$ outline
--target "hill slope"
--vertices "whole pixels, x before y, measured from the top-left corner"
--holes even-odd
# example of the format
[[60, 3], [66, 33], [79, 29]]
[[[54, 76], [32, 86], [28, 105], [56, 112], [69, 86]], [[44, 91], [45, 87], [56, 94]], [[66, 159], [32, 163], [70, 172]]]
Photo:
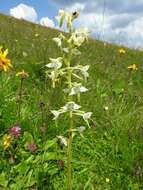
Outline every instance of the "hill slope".
[[[90, 75], [88, 83], [89, 92], [81, 98], [82, 105], [86, 109], [93, 112], [93, 121], [92, 128], [86, 131], [83, 139], [80, 137], [75, 137], [73, 144], [74, 185], [73, 189], [85, 189], [90, 190], [92, 189], [125, 190], [129, 189], [134, 190], [143, 189], [143, 155], [142, 151], [143, 145], [143, 113], [143, 53], [138, 51], [127, 49], [125, 54], [120, 54], [117, 46], [107, 44], [94, 40], [90, 40], [81, 50], [83, 55], [79, 58], [80, 63], [90, 65]], [[2, 15], [0, 15], [0, 45], [9, 49], [9, 56], [14, 67], [7, 80], [5, 75], [2, 83], [6, 90], [1, 90], [0, 109], [0, 131], [1, 137], [12, 126], [18, 122], [17, 113], [16, 95], [18, 95], [19, 85], [19, 80], [14, 76], [17, 71], [24, 69], [29, 73], [29, 77], [25, 83], [23, 102], [23, 107], [22, 111], [23, 117], [20, 122], [23, 131], [30, 131], [33, 135], [35, 142], [39, 134], [39, 130], [41, 123], [41, 116], [39, 116], [39, 104], [41, 101], [45, 103], [48, 110], [62, 104], [63, 100], [63, 94], [60, 87], [55, 90], [51, 89], [50, 81], [45, 81], [43, 66], [48, 62], [50, 57], [56, 57], [60, 53], [52, 40], [53, 37], [57, 36], [58, 31], [53, 29], [41, 27], [41, 26]], [[65, 190], [66, 170], [62, 170], [57, 173], [51, 169], [49, 177], [53, 171], [53, 176], [48, 178], [48, 174], [43, 172], [38, 184], [37, 185], [38, 189], [46, 189], [47, 185], [51, 189], [60, 190]], [[47, 126], [44, 138], [52, 139], [55, 135], [64, 133], [64, 129], [66, 125], [66, 121], [58, 121], [59, 129], [55, 128], [55, 124], [51, 121], [52, 117], [47, 110], [46, 121]], [[138, 70], [130, 73], [127, 68], [130, 64], [137, 64]], [[1, 164], [0, 172], [6, 170]], [[18, 178], [15, 177], [14, 181], [16, 182]], [[108, 106], [108, 110], [103, 109]], [[3, 152], [1, 147], [0, 151]]]

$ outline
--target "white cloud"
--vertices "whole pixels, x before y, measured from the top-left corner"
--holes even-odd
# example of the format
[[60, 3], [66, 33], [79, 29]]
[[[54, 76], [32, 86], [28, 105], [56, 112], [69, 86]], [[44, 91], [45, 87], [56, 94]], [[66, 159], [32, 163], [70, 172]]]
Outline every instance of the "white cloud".
[[28, 21], [35, 22], [37, 21], [37, 14], [34, 8], [30, 6], [23, 4], [19, 4], [19, 5], [15, 7], [10, 9], [10, 15], [16, 18], [20, 19], [24, 19]]
[[79, 9], [81, 12], [79, 19], [76, 21], [75, 25], [79, 27], [88, 27], [91, 32], [91, 35], [96, 38], [99, 39], [110, 42], [112, 42], [124, 45], [131, 47], [138, 48], [143, 47], [143, 11], [142, 13], [143, 7], [143, 0], [139, 0], [135, 1], [131, 0], [122, 0], [118, 1], [114, 0], [107, 0], [103, 1], [97, 0], [89, 0], [91, 1], [83, 0], [53, 0], [59, 8], [63, 7], [68, 10], [75, 11]]
[[68, 7], [67, 7], [66, 11], [67, 10], [70, 12], [79, 11], [80, 12], [84, 10], [85, 6], [85, 4], [83, 3], [79, 3], [77, 2], [72, 5]]
[[43, 17], [42, 19], [41, 17], [40, 23], [42, 26], [54, 28], [55, 26], [54, 22], [50, 19], [47, 17]]

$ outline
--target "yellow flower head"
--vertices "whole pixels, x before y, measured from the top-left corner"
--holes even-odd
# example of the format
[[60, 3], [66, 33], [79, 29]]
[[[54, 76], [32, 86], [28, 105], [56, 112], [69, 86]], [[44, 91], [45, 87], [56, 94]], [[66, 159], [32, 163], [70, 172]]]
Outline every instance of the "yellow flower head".
[[137, 64], [131, 64], [133, 65], [129, 65], [128, 68], [129, 70], [133, 71], [137, 71], [138, 69], [136, 65]]
[[119, 49], [119, 53], [121, 54], [125, 54], [127, 52], [123, 49]]
[[29, 76], [28, 73], [27, 73], [23, 70], [21, 72], [17, 72], [16, 75], [16, 76], [22, 78], [20, 79], [25, 79]]
[[12, 136], [8, 135], [4, 135], [3, 140], [3, 147], [5, 151], [10, 145], [12, 141]]
[[3, 51], [2, 52], [2, 47], [0, 47], [0, 71], [2, 71], [2, 70], [6, 72], [11, 68], [12, 68], [12, 65], [10, 59], [7, 59], [8, 49], [7, 49]]

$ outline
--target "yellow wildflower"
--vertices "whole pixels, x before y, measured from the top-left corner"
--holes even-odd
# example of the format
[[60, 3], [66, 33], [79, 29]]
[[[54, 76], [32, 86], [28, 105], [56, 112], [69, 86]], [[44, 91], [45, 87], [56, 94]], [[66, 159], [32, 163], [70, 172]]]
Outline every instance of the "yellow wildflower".
[[29, 76], [28, 73], [26, 73], [23, 69], [21, 72], [17, 72], [16, 75], [16, 76], [21, 78], [24, 79], [28, 77]]
[[2, 52], [2, 47], [0, 47], [0, 71], [2, 71], [2, 70], [6, 72], [11, 68], [12, 68], [12, 65], [10, 59], [7, 59], [8, 49], [7, 49], [3, 51]]
[[134, 71], [138, 70], [137, 66], [135, 65], [137, 64], [131, 64], [133, 65], [129, 65], [128, 68], [129, 70]]
[[12, 141], [12, 136], [8, 135], [5, 135], [3, 139], [3, 147], [5, 151], [10, 145]]
[[121, 54], [125, 54], [127, 52], [123, 49], [119, 49], [119, 53]]

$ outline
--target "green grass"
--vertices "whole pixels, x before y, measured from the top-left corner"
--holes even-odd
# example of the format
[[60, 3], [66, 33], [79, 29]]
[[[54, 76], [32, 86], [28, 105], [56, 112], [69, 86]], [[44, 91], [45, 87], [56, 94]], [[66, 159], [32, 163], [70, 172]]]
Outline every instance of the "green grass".
[[[90, 91], [81, 97], [81, 103], [86, 111], [93, 111], [93, 120], [92, 127], [84, 133], [84, 139], [76, 135], [73, 141], [73, 190], [143, 190], [143, 83], [143, 53], [135, 50], [126, 49], [126, 54], [120, 55], [118, 51], [120, 47], [108, 44], [104, 45], [102, 42], [90, 39], [88, 43], [81, 49], [82, 55], [79, 59], [74, 61], [80, 61], [83, 65], [86, 64], [90, 65], [90, 76], [87, 85]], [[52, 90], [50, 80], [46, 81], [43, 66], [48, 63], [50, 57], [57, 57], [60, 53], [52, 40], [59, 32], [53, 29], [41, 27], [41, 26], [24, 21], [20, 21], [4, 15], [0, 15], [0, 45], [9, 49], [9, 56], [13, 65], [13, 70], [8, 74], [3, 74], [2, 78], [0, 82], [3, 86], [0, 90], [0, 135], [1, 137], [8, 132], [8, 129], [18, 123], [21, 127], [23, 137], [20, 138], [19, 153], [14, 153], [19, 156], [14, 158], [16, 160], [13, 164], [9, 162], [10, 152], [4, 153], [2, 145], [2, 140], [0, 144], [0, 186], [4, 180], [5, 184], [1, 189], [21, 189], [66, 190], [66, 150], [61, 148], [55, 143], [46, 146], [46, 142], [53, 139], [57, 135], [65, 133], [67, 123], [66, 118], [61, 118], [58, 122], [58, 129], [52, 120], [52, 116], [50, 110], [54, 108], [56, 109], [64, 103], [64, 95], [62, 92], [62, 86]], [[22, 118], [18, 122], [17, 111], [17, 100], [19, 89], [20, 81], [15, 75], [16, 72], [23, 69], [29, 73], [29, 78], [24, 81], [24, 86], [22, 104]], [[36, 154], [27, 153], [24, 148], [24, 144], [28, 135], [23, 136], [26, 131], [32, 134], [34, 141], [37, 145], [39, 150]], [[44, 136], [40, 132], [40, 127], [42, 124], [41, 117], [40, 102], [45, 102], [45, 116], [46, 130]], [[133, 72], [129, 72], [127, 67], [132, 64], [138, 65], [138, 71]], [[65, 160], [65, 165], [63, 169], [59, 169], [57, 163], [59, 159]], [[47, 152], [43, 154], [41, 150], [44, 146], [47, 148]], [[83, 125], [82, 121], [77, 120], [77, 125]], [[108, 111], [103, 110], [105, 106], [108, 106]], [[31, 157], [31, 161], [24, 161]], [[44, 157], [49, 152], [50, 156]], [[28, 185], [24, 188], [23, 183]], [[40, 34], [36, 38], [35, 34]], [[20, 167], [19, 163], [24, 163]], [[17, 185], [22, 183], [22, 187]], [[41, 157], [41, 161], [37, 157]], [[17, 169], [18, 165], [20, 169]]]

